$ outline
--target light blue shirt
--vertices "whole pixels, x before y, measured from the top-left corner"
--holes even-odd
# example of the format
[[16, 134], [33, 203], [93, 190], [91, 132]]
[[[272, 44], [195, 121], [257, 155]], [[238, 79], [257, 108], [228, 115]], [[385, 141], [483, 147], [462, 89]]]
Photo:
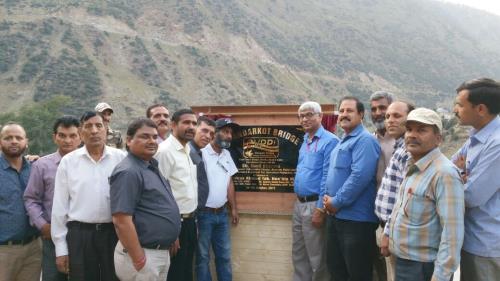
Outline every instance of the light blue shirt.
[[498, 116], [479, 131], [473, 129], [469, 138], [462, 147], [452, 158], [454, 160], [460, 155], [464, 155], [466, 159], [467, 182], [465, 184], [465, 232], [463, 248], [466, 251], [475, 255], [486, 257], [500, 257], [500, 182], [499, 178], [500, 168], [500, 118]]
[[294, 180], [294, 192], [299, 196], [304, 196], [319, 195], [319, 199], [317, 202], [317, 207], [322, 208], [322, 200], [325, 193], [325, 185], [330, 159], [331, 152], [339, 141], [338, 137], [326, 130], [321, 126], [316, 132], [311, 141], [309, 141], [309, 136], [306, 132], [304, 140], [299, 151], [299, 156], [295, 179]]
[[332, 152], [330, 159], [330, 166], [328, 172], [326, 183], [327, 195], [333, 197], [332, 204], [338, 210], [335, 217], [340, 219], [364, 222], [379, 222], [374, 212], [374, 206], [376, 191], [376, 174], [378, 159], [380, 155], [381, 149], [379, 144], [375, 137], [370, 133], [360, 124], [351, 132], [342, 139]]

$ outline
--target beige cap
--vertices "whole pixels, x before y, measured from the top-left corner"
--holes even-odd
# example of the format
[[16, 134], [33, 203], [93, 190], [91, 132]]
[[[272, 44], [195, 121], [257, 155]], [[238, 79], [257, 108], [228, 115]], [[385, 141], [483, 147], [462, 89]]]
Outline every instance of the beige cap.
[[95, 111], [102, 113], [104, 111], [108, 109], [112, 111], [110, 112], [113, 112], [113, 110], [110, 105], [104, 102], [100, 102], [102, 103], [98, 103], [95, 108]]
[[407, 122], [409, 121], [413, 121], [429, 125], [436, 125], [440, 132], [442, 131], [442, 124], [441, 117], [434, 111], [430, 109], [424, 108], [418, 108], [413, 110], [408, 114], [407, 118]]

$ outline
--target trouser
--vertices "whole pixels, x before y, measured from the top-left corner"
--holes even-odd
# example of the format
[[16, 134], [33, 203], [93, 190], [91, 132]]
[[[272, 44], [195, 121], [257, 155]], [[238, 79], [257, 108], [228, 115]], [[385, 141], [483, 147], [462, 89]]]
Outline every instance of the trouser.
[[345, 220], [329, 216], [327, 220], [328, 221], [327, 230], [327, 263], [333, 280], [338, 281], [371, 281], [373, 274], [373, 249], [376, 243], [375, 235], [376, 223]]
[[215, 257], [215, 264], [218, 281], [232, 281], [231, 254], [230, 228], [227, 208], [224, 208], [221, 212], [215, 213], [210, 211], [202, 210], [198, 213], [197, 219], [198, 225], [198, 243], [196, 263], [196, 271], [197, 281], [212, 281], [209, 265], [210, 259], [209, 250], [211, 244]]
[[118, 241], [114, 254], [114, 262], [117, 276], [122, 281], [162, 281], [166, 280], [170, 263], [170, 259], [169, 250], [143, 249], [146, 257], [146, 262], [144, 266], [141, 270], [137, 271], [134, 266], [132, 260], [124, 248], [120, 241]]
[[41, 254], [40, 239], [36, 239], [25, 245], [0, 245], [0, 281], [40, 281], [41, 261]]
[[373, 265], [373, 280], [376, 281], [391, 281], [393, 280], [388, 278], [388, 273], [387, 269], [388, 265], [386, 265], [386, 260], [384, 256], [382, 256], [380, 250], [378, 241], [380, 241], [383, 234], [383, 230], [384, 229], [379, 226], [376, 230], [376, 239], [377, 243], [374, 247], [374, 251], [373, 256], [374, 254]]
[[426, 262], [414, 261], [400, 258], [396, 256], [396, 270], [395, 281], [430, 281], [432, 277], [434, 270], [434, 262]]
[[54, 244], [51, 240], [47, 240], [43, 239], [42, 242], [42, 281], [68, 281], [68, 276], [58, 271], [56, 265], [55, 261], [56, 257], [55, 252], [55, 248]]
[[500, 280], [500, 258], [496, 257], [483, 257], [472, 254], [462, 250], [461, 255], [461, 263], [460, 267], [461, 277], [461, 281], [477, 281]]
[[118, 280], [115, 274], [113, 255], [115, 247], [118, 240], [112, 223], [94, 224], [72, 221], [67, 224], [68, 228], [68, 232], [66, 237], [68, 246], [69, 260], [69, 276], [71, 281], [107, 281]]
[[317, 228], [312, 225], [312, 216], [316, 206], [316, 201], [301, 203], [297, 199], [294, 206], [292, 232], [293, 237], [292, 248], [292, 258], [294, 269], [293, 281], [321, 281], [330, 280], [330, 275], [326, 266], [326, 227]]
[[179, 236], [180, 248], [176, 255], [171, 258], [171, 264], [169, 269], [168, 274], [167, 280], [172, 281], [193, 281], [193, 259], [197, 242], [197, 234], [196, 223], [195, 218], [183, 218], [181, 225], [181, 231]]

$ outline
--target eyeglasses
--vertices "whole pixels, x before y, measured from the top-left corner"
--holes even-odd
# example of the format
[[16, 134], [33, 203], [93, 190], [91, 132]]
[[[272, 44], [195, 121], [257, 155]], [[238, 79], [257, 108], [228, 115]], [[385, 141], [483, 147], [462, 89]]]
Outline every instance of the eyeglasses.
[[320, 113], [314, 112], [306, 112], [308, 113], [300, 114], [298, 115], [298, 119], [301, 120], [305, 118], [306, 119], [310, 119], [314, 116]]

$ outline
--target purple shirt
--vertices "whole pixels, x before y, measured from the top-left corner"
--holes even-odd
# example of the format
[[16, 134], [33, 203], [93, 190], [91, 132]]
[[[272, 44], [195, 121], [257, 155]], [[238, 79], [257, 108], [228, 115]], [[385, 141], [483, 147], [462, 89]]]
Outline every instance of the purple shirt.
[[52, 205], [53, 201], [55, 178], [56, 172], [62, 156], [57, 152], [42, 157], [32, 164], [30, 176], [24, 195], [25, 206], [31, 221], [40, 230], [44, 224], [50, 223], [51, 219]]

